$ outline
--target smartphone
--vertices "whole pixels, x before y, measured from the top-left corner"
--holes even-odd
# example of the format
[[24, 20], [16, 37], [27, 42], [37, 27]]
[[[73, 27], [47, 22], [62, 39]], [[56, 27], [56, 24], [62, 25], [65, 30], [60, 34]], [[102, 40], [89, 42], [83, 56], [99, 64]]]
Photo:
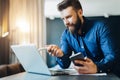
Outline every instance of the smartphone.
[[86, 57], [84, 57], [84, 55], [80, 52], [78, 53], [77, 53], [69, 57], [71, 61], [73, 61], [73, 63], [77, 66], [83, 66], [80, 64], [76, 64], [74, 61], [76, 60], [80, 60], [85, 61]]

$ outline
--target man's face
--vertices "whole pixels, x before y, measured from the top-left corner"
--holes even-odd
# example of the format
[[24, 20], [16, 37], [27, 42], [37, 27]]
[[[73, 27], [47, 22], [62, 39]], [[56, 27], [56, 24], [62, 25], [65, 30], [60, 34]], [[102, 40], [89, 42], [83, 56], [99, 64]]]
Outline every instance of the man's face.
[[65, 25], [69, 30], [69, 31], [73, 33], [79, 30], [81, 26], [81, 21], [78, 14], [72, 7], [69, 7], [61, 11], [61, 18], [62, 18]]

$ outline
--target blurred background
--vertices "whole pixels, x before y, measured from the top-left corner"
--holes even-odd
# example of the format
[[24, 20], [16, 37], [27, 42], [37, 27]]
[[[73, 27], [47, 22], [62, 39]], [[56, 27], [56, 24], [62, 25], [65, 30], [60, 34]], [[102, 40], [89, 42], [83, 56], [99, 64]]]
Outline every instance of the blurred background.
[[[55, 6], [62, 0], [0, 0], [0, 65], [7, 64], [9, 64], [19, 62], [16, 57], [12, 51], [10, 47], [11, 45], [20, 44], [34, 44], [38, 47], [37, 48], [43, 47], [47, 44], [55, 44], [59, 46], [60, 46], [60, 39], [61, 35], [65, 28], [65, 27], [60, 17], [60, 13], [57, 11], [57, 7]], [[120, 8], [119, 10], [120, 4], [120, 0], [80, 0], [81, 3], [83, 7], [83, 12], [84, 16], [90, 19], [100, 20], [105, 21], [109, 23], [114, 35], [117, 40], [118, 45], [119, 47], [120, 41], [120, 37], [119, 32], [120, 34], [120, 22], [119, 24], [120, 18]], [[50, 57], [52, 56], [48, 55], [46, 51], [39, 52], [43, 57], [48, 66], [48, 67], [52, 67], [56, 65], [55, 57]]]

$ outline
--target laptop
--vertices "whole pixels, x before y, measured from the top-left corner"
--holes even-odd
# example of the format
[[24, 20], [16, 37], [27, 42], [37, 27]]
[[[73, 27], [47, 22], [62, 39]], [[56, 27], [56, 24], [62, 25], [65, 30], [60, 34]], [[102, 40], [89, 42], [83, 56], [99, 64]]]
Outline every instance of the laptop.
[[33, 73], [41, 74], [46, 75], [69, 75], [69, 71], [63, 69], [57, 70], [51, 70], [53, 69], [50, 70], [47, 66], [39, 52], [35, 45], [31, 44], [29, 45], [12, 45], [11, 47], [13, 51], [17, 57], [19, 61], [22, 65], [26, 72]]

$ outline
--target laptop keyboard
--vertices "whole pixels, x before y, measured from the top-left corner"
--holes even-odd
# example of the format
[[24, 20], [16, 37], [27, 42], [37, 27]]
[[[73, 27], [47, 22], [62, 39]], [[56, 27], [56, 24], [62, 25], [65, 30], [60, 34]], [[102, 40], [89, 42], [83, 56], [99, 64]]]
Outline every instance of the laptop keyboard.
[[53, 71], [55, 70], [50, 70], [51, 74], [55, 76], [60, 75], [69, 75], [69, 72], [65, 71], [61, 70], [63, 71], [60, 70], [56, 71], [58, 70]]

